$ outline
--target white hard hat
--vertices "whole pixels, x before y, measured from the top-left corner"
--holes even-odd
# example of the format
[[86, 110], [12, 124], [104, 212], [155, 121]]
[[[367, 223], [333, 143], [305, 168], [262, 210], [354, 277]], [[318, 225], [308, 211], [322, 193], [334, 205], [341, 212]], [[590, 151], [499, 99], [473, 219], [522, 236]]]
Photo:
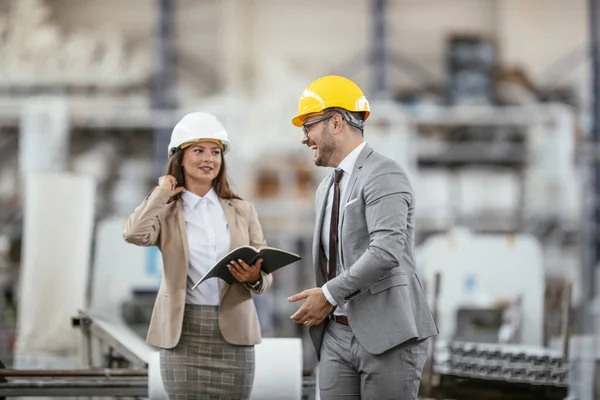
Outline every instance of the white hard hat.
[[227, 153], [230, 148], [230, 143], [227, 132], [222, 124], [217, 119], [214, 115], [203, 112], [195, 112], [186, 115], [176, 124], [172, 132], [170, 142], [168, 148], [168, 153], [170, 157], [182, 144], [199, 141], [203, 139], [219, 141], [223, 147], [223, 154]]

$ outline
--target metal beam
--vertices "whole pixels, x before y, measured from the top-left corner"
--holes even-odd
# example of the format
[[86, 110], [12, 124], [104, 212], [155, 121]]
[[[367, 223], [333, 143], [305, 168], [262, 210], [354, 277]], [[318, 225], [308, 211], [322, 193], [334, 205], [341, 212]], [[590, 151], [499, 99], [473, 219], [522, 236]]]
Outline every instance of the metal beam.
[[93, 315], [79, 309], [79, 316], [72, 319], [73, 326], [79, 326], [84, 333], [89, 332], [85, 341], [90, 341], [92, 337], [99, 340], [114, 350], [128, 361], [131, 367], [136, 368], [147, 368], [149, 360], [150, 354], [154, 351], [152, 347], [148, 345], [125, 324], [113, 322], [107, 320], [99, 316]]
[[[591, 333], [594, 328], [594, 322], [590, 305], [596, 294], [596, 272], [598, 263], [600, 259], [600, 159], [595, 150], [587, 157], [590, 167], [590, 184], [584, 186], [586, 192], [584, 198], [584, 217], [582, 223], [584, 246], [582, 255], [581, 276], [584, 311], [581, 320], [581, 327], [584, 332]], [[591, 61], [592, 105], [592, 113], [591, 144], [594, 149], [600, 148], [600, 52], [598, 44], [600, 40], [600, 0], [589, 0], [589, 37]]]
[[148, 377], [148, 369], [133, 369], [107, 368], [105, 369], [82, 369], [60, 370], [51, 369], [49, 370], [35, 369], [31, 370], [17, 369], [0, 369], [0, 377], [82, 377], [100, 377], [104, 378], [119, 377]]

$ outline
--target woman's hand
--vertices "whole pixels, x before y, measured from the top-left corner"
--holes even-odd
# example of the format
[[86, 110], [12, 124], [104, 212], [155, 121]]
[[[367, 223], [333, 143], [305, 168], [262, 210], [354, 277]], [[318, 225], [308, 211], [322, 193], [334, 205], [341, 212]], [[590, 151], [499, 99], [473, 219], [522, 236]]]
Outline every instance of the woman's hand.
[[228, 267], [235, 279], [242, 283], [254, 283], [258, 281], [261, 277], [260, 269], [263, 259], [258, 259], [251, 267], [241, 259], [237, 261], [231, 261]]
[[174, 196], [184, 191], [185, 187], [181, 186], [177, 187], [177, 182], [175, 177], [170, 175], [161, 176], [158, 181], [158, 186], [169, 193], [170, 197]]

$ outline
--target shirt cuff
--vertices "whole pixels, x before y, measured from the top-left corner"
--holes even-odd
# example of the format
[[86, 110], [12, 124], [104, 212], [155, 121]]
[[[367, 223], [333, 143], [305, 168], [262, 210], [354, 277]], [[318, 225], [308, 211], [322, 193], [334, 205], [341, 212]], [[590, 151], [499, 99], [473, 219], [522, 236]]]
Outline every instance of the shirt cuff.
[[337, 302], [334, 300], [329, 291], [326, 285], [327, 284], [324, 284], [321, 289], [322, 289], [323, 293], [325, 296], [328, 302], [333, 306], [337, 306]]

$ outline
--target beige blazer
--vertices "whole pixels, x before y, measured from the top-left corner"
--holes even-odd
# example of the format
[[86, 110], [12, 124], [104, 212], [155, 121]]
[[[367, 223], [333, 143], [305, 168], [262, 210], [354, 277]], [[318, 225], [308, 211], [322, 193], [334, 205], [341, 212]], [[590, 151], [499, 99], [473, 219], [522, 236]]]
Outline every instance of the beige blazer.
[[[188, 242], [181, 199], [169, 202], [168, 192], [156, 186], [126, 221], [123, 233], [124, 238], [127, 242], [141, 246], [156, 246], [161, 250], [163, 262], [163, 274], [153, 311], [147, 336], [147, 344], [163, 348], [172, 348], [176, 346], [181, 334], [187, 287], [188, 263]], [[238, 345], [253, 345], [261, 342], [261, 332], [255, 306], [248, 288], [244, 285], [237, 282], [231, 285], [226, 284], [222, 294], [219, 310], [219, 325], [222, 335], [227, 342]], [[226, 217], [231, 237], [231, 250], [243, 245], [260, 246], [265, 245], [262, 230], [254, 207], [250, 202], [234, 199], [230, 200], [220, 199]], [[263, 273], [261, 287], [255, 293], [264, 293], [272, 284], [272, 275]]]

